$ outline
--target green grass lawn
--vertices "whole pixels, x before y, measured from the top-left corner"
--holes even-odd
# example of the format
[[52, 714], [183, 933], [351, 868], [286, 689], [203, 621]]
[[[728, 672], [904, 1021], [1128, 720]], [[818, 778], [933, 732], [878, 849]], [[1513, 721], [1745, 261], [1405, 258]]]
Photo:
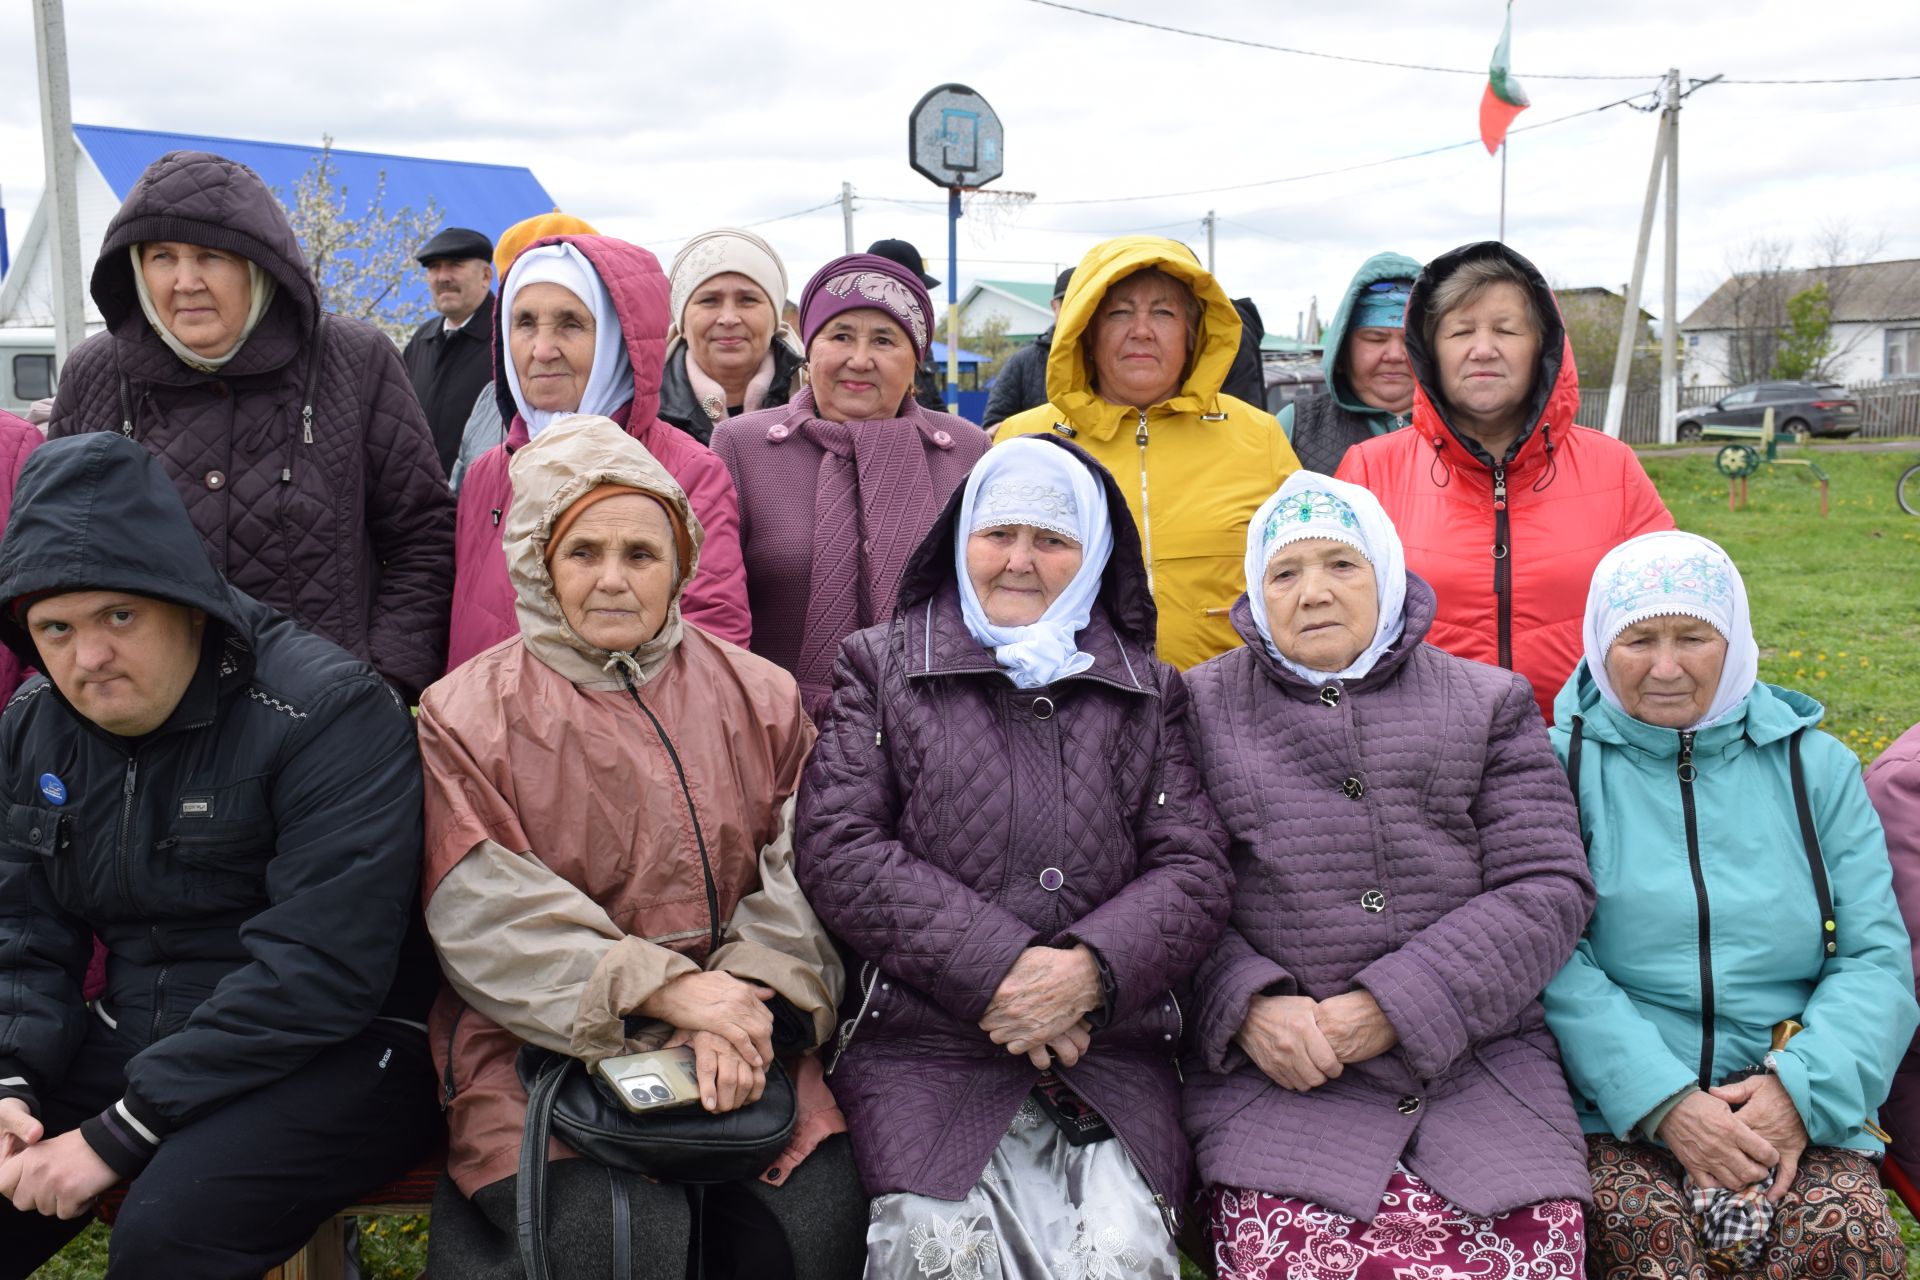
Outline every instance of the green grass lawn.
[[1727, 509], [1727, 481], [1714, 469], [1712, 456], [1646, 456], [1646, 467], [1680, 526], [1723, 544], [1739, 566], [1748, 590], [1764, 680], [1804, 691], [1827, 706], [1826, 728], [1868, 761], [1920, 717], [1920, 518], [1907, 516], [1894, 504], [1893, 487], [1902, 469], [1920, 459], [1920, 452], [1842, 453], [1811, 446], [1781, 452], [1817, 462], [1830, 476], [1830, 517], [1819, 516], [1818, 490], [1804, 466], [1768, 466], [1749, 481], [1747, 506], [1734, 513]]
[[[1681, 527], [1719, 541], [1735, 559], [1745, 579], [1761, 653], [1761, 678], [1809, 693], [1827, 706], [1826, 728], [1868, 761], [1920, 717], [1920, 518], [1905, 516], [1892, 499], [1895, 480], [1920, 452], [1844, 453], [1811, 445], [1782, 451], [1783, 456], [1814, 459], [1830, 476], [1831, 515], [1820, 518], [1817, 489], [1804, 466], [1769, 466], [1749, 481], [1747, 505], [1729, 513], [1726, 480], [1715, 470], [1711, 455], [1647, 454], [1646, 467]], [[362, 1246], [368, 1280], [409, 1280], [423, 1263], [426, 1226], [424, 1218], [369, 1220]], [[41, 1280], [92, 1280], [104, 1271], [106, 1231], [96, 1225], [38, 1274]], [[1896, 1207], [1909, 1248], [1909, 1277], [1920, 1280], [1920, 1226]]]

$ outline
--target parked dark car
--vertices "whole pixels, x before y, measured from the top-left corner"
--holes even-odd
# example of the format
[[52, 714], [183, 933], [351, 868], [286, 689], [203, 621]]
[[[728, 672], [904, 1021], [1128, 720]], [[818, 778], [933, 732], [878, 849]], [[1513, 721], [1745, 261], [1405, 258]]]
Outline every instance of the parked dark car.
[[1724, 427], [1761, 427], [1766, 409], [1773, 408], [1776, 431], [1802, 437], [1846, 438], [1861, 430], [1860, 403], [1838, 384], [1789, 381], [1752, 383], [1735, 389], [1711, 406], [1681, 410], [1676, 436], [1682, 441], [1701, 439], [1702, 432]]

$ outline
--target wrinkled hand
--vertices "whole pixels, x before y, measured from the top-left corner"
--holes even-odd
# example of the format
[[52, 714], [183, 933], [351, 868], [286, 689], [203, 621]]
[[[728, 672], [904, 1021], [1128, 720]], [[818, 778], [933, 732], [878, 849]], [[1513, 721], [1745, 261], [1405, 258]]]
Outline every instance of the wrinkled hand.
[[1091, 1039], [1091, 1028], [1083, 1021], [1070, 1028], [1059, 1037], [1029, 1050], [1027, 1056], [1034, 1066], [1043, 1071], [1051, 1068], [1056, 1061], [1062, 1066], [1071, 1067], [1089, 1050]]
[[97, 1197], [117, 1183], [119, 1177], [90, 1147], [77, 1129], [42, 1142], [37, 1142], [0, 1163], [0, 1196], [10, 1200], [16, 1209], [70, 1220], [90, 1211]]
[[1254, 996], [1235, 1040], [1262, 1071], [1283, 1088], [1304, 1093], [1342, 1074], [1342, 1061], [1318, 1025], [1315, 1000], [1305, 997]]
[[1781, 1159], [1781, 1153], [1714, 1093], [1695, 1091], [1674, 1107], [1660, 1124], [1658, 1134], [1698, 1185], [1736, 1190], [1758, 1183]]
[[721, 972], [703, 972], [683, 975], [661, 986], [633, 1012], [666, 1022], [680, 1032], [706, 1032], [724, 1039], [748, 1065], [762, 1072], [774, 1058], [771, 1041], [773, 1017], [766, 1005], [774, 993], [768, 989]]
[[998, 987], [979, 1025], [994, 1043], [1003, 1045], [1014, 1055], [1028, 1055], [1035, 1049], [1057, 1041], [1088, 1014], [1100, 1008], [1104, 999], [1097, 963], [1089, 949], [1082, 945], [1069, 949], [1036, 946], [1023, 951]]
[[25, 1102], [17, 1097], [0, 1100], [0, 1163], [38, 1142], [43, 1134], [43, 1126], [30, 1113]]
[[1314, 1011], [1317, 1025], [1341, 1064], [1351, 1064], [1377, 1057], [1398, 1043], [1398, 1034], [1370, 992], [1359, 989], [1318, 1002]]
[[731, 1040], [711, 1032], [678, 1030], [668, 1041], [665, 1047], [691, 1046], [695, 1054], [695, 1070], [703, 1107], [716, 1115], [733, 1110], [758, 1100], [763, 1094], [766, 1081], [766, 1068], [749, 1063], [739, 1052]]
[[1734, 1116], [1776, 1149], [1779, 1158], [1773, 1187], [1769, 1190], [1768, 1199], [1777, 1203], [1788, 1193], [1796, 1175], [1800, 1158], [1809, 1142], [1803, 1121], [1782, 1083], [1772, 1074], [1763, 1074], [1711, 1089], [1710, 1094], [1734, 1108]]

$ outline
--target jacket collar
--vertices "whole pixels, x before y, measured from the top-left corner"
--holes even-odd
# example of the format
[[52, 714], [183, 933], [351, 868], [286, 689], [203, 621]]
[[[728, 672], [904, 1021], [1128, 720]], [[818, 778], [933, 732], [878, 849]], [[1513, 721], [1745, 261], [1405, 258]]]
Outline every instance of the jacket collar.
[[[1436, 614], [1437, 600], [1432, 588], [1419, 575], [1408, 572], [1404, 624], [1401, 636], [1381, 655], [1371, 671], [1359, 680], [1331, 682], [1347, 693], [1360, 693], [1376, 689], [1392, 680], [1425, 639]], [[1308, 683], [1273, 657], [1260, 634], [1254, 620], [1249, 595], [1242, 593], [1230, 610], [1230, 621], [1251, 654], [1257, 668], [1286, 694], [1298, 701], [1306, 702], [1320, 699], [1322, 686]]]

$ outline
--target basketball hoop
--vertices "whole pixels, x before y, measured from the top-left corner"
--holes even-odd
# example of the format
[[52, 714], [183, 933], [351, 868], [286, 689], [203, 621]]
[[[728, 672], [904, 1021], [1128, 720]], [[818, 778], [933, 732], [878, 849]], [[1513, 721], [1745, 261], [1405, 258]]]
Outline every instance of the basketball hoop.
[[1034, 192], [968, 187], [961, 187], [962, 209], [969, 224], [969, 237], [979, 244], [991, 243], [1002, 231], [1017, 223], [1022, 212], [1037, 197]]
[[989, 240], [1033, 198], [1033, 193], [986, 191], [981, 189], [1001, 176], [1004, 163], [1004, 132], [999, 118], [982, 95], [966, 85], [950, 83], [937, 86], [921, 97], [909, 114], [909, 164], [917, 173], [948, 190], [947, 357], [947, 411], [958, 413], [957, 358], [961, 328], [958, 292], [957, 227], [964, 210], [980, 219]]

